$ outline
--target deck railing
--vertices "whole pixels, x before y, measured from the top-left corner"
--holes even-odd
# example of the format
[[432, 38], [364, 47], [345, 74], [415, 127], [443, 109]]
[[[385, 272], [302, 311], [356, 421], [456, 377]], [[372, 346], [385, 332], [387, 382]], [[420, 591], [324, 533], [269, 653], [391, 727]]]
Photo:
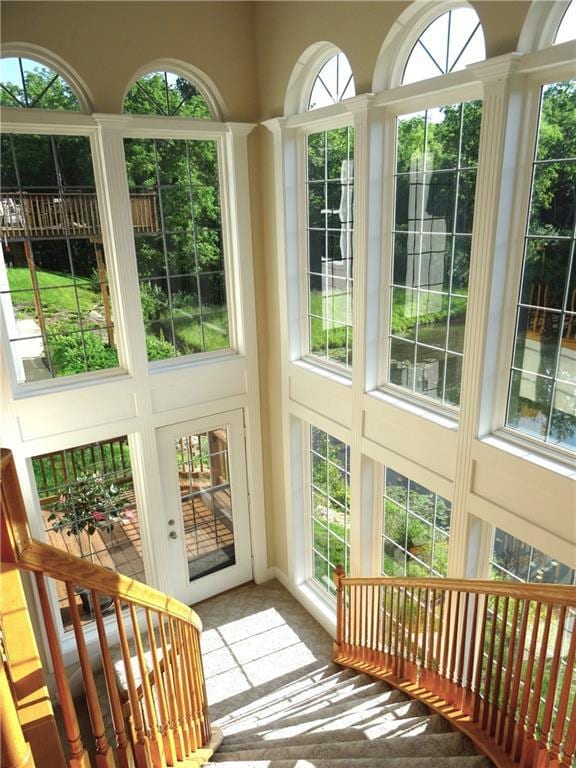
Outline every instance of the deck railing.
[[[42, 623], [52, 663], [67, 745], [69, 768], [90, 768], [90, 751], [98, 768], [112, 768], [117, 764], [122, 768], [162, 768], [188, 760], [190, 766], [210, 758], [218, 742], [218, 733], [210, 727], [200, 647], [201, 621], [191, 608], [141, 583], [78, 558], [32, 538], [28, 527], [24, 505], [11, 452], [1, 450], [1, 483], [2, 561], [11, 560], [18, 568], [34, 573]], [[47, 580], [52, 579], [65, 585], [91, 728], [90, 744], [84, 743], [53, 616]], [[93, 666], [74, 591], [79, 587], [89, 591], [97, 633], [98, 653], [101, 658], [107, 693], [104, 704], [97, 690]], [[111, 636], [119, 643], [122, 665], [113, 664]], [[103, 600], [110, 603], [111, 616], [104, 616]], [[55, 756], [54, 768], [64, 766]]]
[[337, 592], [337, 634], [333, 657], [337, 663], [369, 672], [396, 685], [449, 718], [454, 725], [464, 731], [499, 768], [573, 767], [576, 748], [576, 587], [543, 584], [535, 585], [489, 581], [409, 578], [347, 578], [339, 568], [334, 576]]
[[[102, 234], [96, 194], [92, 192], [69, 192], [60, 196], [53, 193], [6, 193], [0, 200], [0, 235], [7, 239], [49, 237], [98, 237]], [[134, 229], [139, 232], [156, 233], [160, 230], [158, 211], [157, 196], [153, 191], [149, 193], [131, 193], [130, 197], [133, 223]]]

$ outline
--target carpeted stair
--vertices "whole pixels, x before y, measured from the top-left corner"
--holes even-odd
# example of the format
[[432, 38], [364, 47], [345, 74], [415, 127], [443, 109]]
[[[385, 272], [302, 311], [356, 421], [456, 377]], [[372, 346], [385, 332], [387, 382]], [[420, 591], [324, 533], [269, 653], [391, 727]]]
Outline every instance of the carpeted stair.
[[223, 743], [207, 766], [226, 768], [488, 768], [493, 764], [488, 759], [477, 754], [471, 742], [462, 734], [452, 731], [448, 722], [438, 715], [431, 714], [425, 706], [386, 684], [350, 670], [343, 670], [332, 664], [309, 673], [214, 722], [224, 733]]

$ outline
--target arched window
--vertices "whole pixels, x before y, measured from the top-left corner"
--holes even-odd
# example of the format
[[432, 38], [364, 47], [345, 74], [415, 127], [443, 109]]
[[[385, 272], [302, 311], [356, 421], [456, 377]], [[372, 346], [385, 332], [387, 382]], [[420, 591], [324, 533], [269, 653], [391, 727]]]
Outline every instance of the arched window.
[[479, 18], [472, 8], [462, 7], [447, 11], [429, 24], [414, 45], [407, 60], [402, 79], [402, 84], [407, 84], [446, 74], [463, 69], [470, 64], [485, 59], [485, 40]]
[[20, 57], [7, 57], [0, 60], [0, 105], [8, 107], [51, 109], [73, 111], [81, 111], [81, 104], [76, 94], [66, 79], [47, 66], [31, 59]]
[[166, 71], [153, 71], [139, 78], [130, 88], [125, 98], [123, 108], [124, 113], [168, 116], [189, 117], [200, 119], [212, 119], [214, 115], [206, 99], [197, 86], [181, 75]]
[[576, 38], [576, 2], [573, 0], [568, 7], [565, 12], [556, 34], [554, 42], [556, 44], [562, 43]]
[[312, 110], [340, 102], [344, 99], [355, 96], [355, 87], [353, 74], [348, 59], [343, 53], [339, 52], [333, 56], [322, 66], [315, 79], [311, 88], [308, 106], [308, 110]]

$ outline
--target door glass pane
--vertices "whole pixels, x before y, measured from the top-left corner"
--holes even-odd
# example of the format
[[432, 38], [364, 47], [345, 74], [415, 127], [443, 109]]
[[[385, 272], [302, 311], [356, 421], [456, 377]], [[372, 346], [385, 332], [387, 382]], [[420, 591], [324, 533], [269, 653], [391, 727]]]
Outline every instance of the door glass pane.
[[210, 431], [183, 436], [176, 441], [176, 453], [178, 465], [179, 489], [189, 576], [190, 581], [234, 565], [236, 561], [235, 551], [229, 466], [228, 433], [227, 427], [219, 427]]

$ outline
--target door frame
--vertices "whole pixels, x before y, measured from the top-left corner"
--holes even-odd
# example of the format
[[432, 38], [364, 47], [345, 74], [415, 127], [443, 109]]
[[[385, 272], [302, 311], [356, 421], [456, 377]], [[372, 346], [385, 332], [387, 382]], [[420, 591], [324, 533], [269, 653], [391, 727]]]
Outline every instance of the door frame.
[[[173, 565], [167, 571], [169, 580], [168, 591], [180, 600], [188, 604], [193, 604], [253, 579], [253, 560], [244, 418], [243, 408], [199, 417], [157, 428], [157, 441], [164, 500], [162, 513], [164, 521], [158, 525], [158, 530], [164, 530], [166, 537], [166, 550]], [[228, 435], [228, 454], [235, 554], [236, 561], [233, 565], [190, 581], [185, 546], [184, 522], [182, 517], [177, 464], [175, 459], [174, 442], [180, 437], [209, 431], [219, 427], [226, 427]], [[176, 532], [177, 538], [170, 538], [170, 532]], [[170, 518], [175, 521], [173, 526], [167, 525]]]

